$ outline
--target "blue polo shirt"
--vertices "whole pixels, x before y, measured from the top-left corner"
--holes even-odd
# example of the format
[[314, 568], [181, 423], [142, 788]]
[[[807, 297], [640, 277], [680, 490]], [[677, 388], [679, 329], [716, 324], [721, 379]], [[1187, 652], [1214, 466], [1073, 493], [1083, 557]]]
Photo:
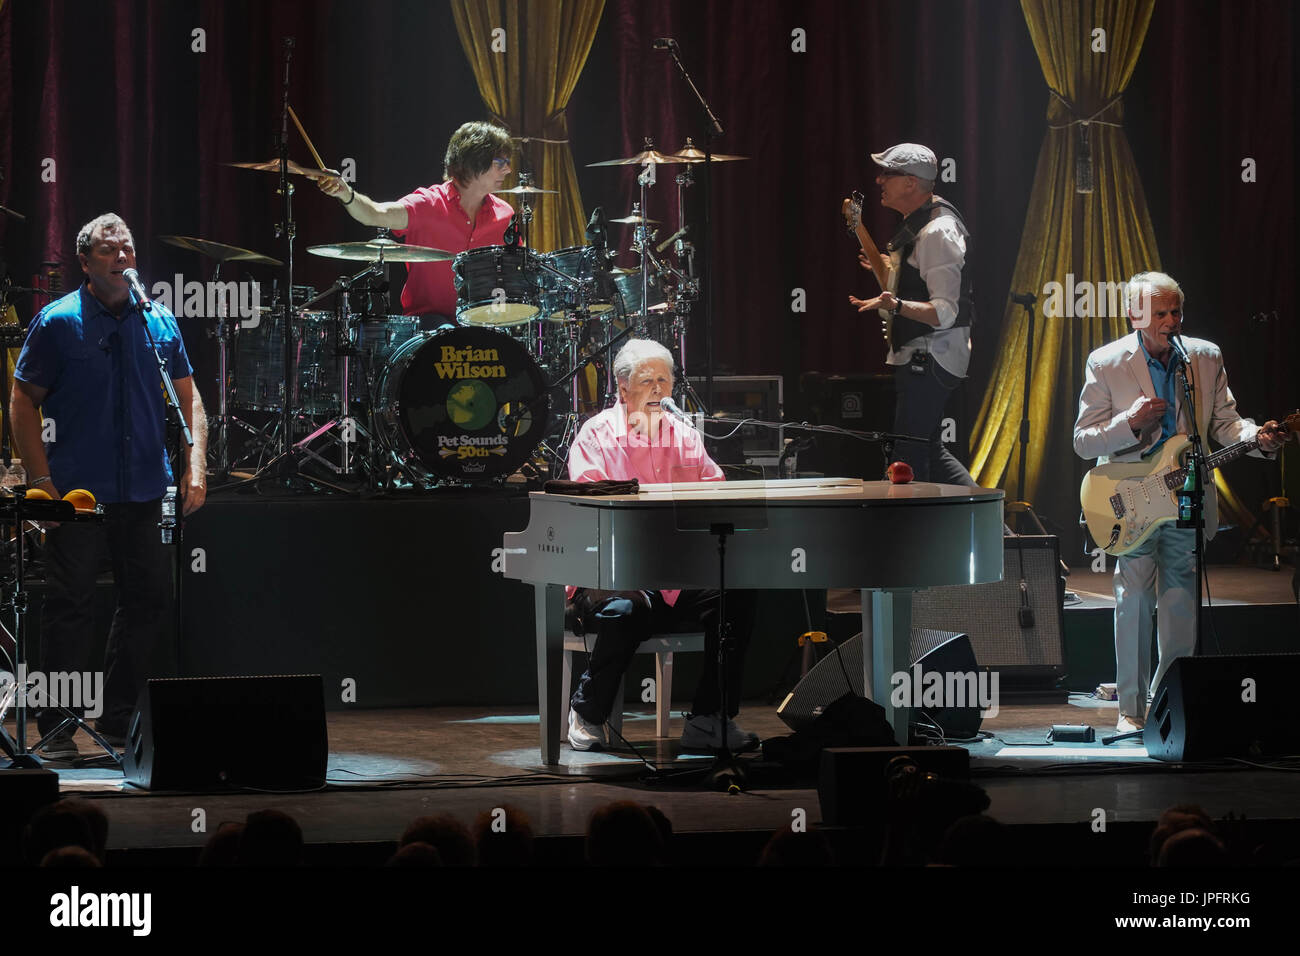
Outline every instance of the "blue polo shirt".
[[1167, 365], [1151, 357], [1145, 346], [1141, 333], [1137, 333], [1140, 345], [1146, 360], [1156, 395], [1167, 403], [1166, 411], [1161, 419], [1161, 437], [1152, 448], [1143, 454], [1144, 458], [1153, 456], [1165, 442], [1176, 433], [1176, 421], [1177, 393], [1176, 389], [1177, 367], [1172, 360], [1173, 356], [1172, 350], [1167, 357]]
[[[155, 358], [138, 311], [130, 305], [119, 319], [84, 286], [45, 307], [31, 323], [14, 374], [17, 379], [49, 390], [41, 408], [43, 418], [53, 421], [54, 440], [44, 442], [52, 479], [61, 494], [78, 487], [90, 490], [101, 503], [141, 502], [159, 499], [173, 480], [165, 449], [165, 399]], [[147, 313], [149, 329], [172, 379], [184, 379], [193, 374], [174, 315], [158, 303]]]

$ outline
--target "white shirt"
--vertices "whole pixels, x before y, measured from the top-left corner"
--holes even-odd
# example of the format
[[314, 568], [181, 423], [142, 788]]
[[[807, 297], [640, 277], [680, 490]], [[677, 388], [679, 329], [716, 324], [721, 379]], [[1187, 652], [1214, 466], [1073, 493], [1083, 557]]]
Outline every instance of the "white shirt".
[[[961, 276], [966, 250], [964, 237], [955, 217], [941, 206], [942, 214], [932, 219], [919, 231], [908, 262], [919, 271], [930, 293], [930, 302], [935, 308], [938, 319], [937, 331], [927, 336], [911, 340], [888, 354], [887, 364], [895, 366], [908, 364], [916, 352], [929, 352], [946, 371], [960, 378], [966, 378], [969, 365], [971, 348], [969, 326], [955, 328], [961, 289]], [[900, 267], [901, 252], [890, 253], [891, 267], [897, 271]]]

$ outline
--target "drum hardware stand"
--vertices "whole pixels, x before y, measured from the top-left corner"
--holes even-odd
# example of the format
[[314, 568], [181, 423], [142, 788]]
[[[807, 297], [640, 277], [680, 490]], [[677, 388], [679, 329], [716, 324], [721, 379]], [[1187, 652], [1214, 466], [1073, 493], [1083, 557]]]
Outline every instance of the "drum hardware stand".
[[694, 82], [681, 59], [677, 42], [670, 39], [666, 47], [679, 71], [697, 101], [704, 124], [704, 155], [702, 244], [704, 249], [704, 268], [708, 281], [704, 288], [704, 334], [706, 346], [706, 395], [711, 405], [713, 397], [714, 364], [713, 359], [713, 312], [712, 289], [713, 257], [711, 213], [712, 190], [713, 140], [723, 135], [724, 131], [719, 119]]
[[[230, 412], [230, 400], [237, 384], [231, 375], [230, 358], [230, 341], [235, 340], [237, 354], [240, 320], [228, 318], [226, 296], [217, 296], [219, 311], [215, 333], [208, 332], [218, 340], [218, 406], [214, 424], [215, 438], [213, 453], [215, 460], [215, 478], [217, 484], [223, 484], [229, 480], [231, 468], [230, 455], [230, 426], [234, 424], [264, 441], [268, 439], [265, 428], [259, 429]], [[222, 264], [218, 259], [214, 270], [212, 282], [218, 283]]]
[[[339, 412], [335, 418], [316, 429], [292, 446], [295, 451], [311, 458], [338, 475], [350, 475], [355, 471], [354, 450], [359, 435], [369, 444], [371, 436], [361, 423], [352, 416], [350, 384], [351, 358], [361, 354], [349, 330], [350, 305], [348, 293], [358, 281], [383, 276], [384, 265], [381, 251], [379, 259], [351, 277], [339, 277], [334, 286], [317, 297], [317, 301], [330, 295], [335, 295], [334, 352], [340, 375]], [[340, 462], [337, 466], [310, 448], [310, 444], [322, 437], [340, 448]]]

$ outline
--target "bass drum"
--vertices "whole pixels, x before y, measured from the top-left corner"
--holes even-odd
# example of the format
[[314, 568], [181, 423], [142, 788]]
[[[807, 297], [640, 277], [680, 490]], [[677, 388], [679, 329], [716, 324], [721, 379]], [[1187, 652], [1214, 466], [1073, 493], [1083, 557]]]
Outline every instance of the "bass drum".
[[378, 376], [373, 422], [380, 444], [399, 462], [423, 479], [471, 482], [507, 476], [528, 460], [546, 433], [549, 420], [549, 400], [541, 371], [523, 346], [507, 335], [489, 329], [466, 327], [423, 332], [398, 347]]

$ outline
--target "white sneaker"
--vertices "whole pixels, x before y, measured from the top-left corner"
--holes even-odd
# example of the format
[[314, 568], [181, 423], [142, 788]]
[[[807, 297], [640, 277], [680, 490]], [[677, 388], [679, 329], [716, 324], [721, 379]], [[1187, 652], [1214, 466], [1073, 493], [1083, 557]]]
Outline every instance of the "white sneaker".
[[576, 711], [570, 708], [569, 713], [569, 722], [568, 739], [572, 748], [577, 751], [589, 751], [604, 748], [607, 744], [604, 724], [592, 724], [583, 719]]
[[[688, 749], [701, 750], [710, 750], [719, 748], [719, 715], [694, 715], [687, 718], [684, 730], [680, 738], [681, 746]], [[744, 731], [732, 720], [728, 719], [726, 723], [727, 745], [729, 750], [734, 753], [741, 753], [756, 749], [760, 743], [759, 737], [751, 732]]]
[[1117, 730], [1121, 733], [1129, 733], [1137, 731], [1144, 730], [1145, 724], [1145, 718], [1121, 713], [1117, 723]]

